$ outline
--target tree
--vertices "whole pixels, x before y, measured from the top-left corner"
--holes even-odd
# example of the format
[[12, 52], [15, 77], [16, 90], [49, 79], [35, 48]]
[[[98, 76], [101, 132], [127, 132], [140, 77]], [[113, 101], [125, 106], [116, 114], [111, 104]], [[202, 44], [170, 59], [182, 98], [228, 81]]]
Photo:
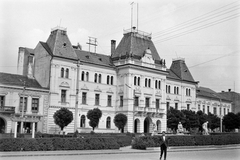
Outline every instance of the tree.
[[198, 128], [199, 126], [199, 122], [198, 115], [194, 112], [196, 111], [186, 110], [181, 110], [181, 111], [184, 115], [185, 123], [183, 123], [183, 127], [187, 129], [189, 132], [190, 130], [191, 129]]
[[102, 115], [102, 111], [100, 109], [96, 108], [92, 109], [94, 110], [89, 110], [87, 114], [87, 118], [91, 121], [89, 121], [89, 125], [93, 128], [93, 132], [94, 130], [98, 125], [99, 123], [99, 121]]
[[208, 119], [207, 117], [209, 124], [208, 122], [208, 127], [212, 130], [213, 130], [220, 127], [220, 118], [213, 114], [209, 112], [208, 115]]
[[172, 129], [172, 130], [176, 131], [177, 127], [179, 122], [184, 123], [185, 123], [185, 121], [184, 114], [180, 111], [171, 107], [167, 112], [167, 127]]
[[234, 130], [235, 128], [239, 128], [240, 126], [240, 113], [235, 114], [231, 112], [228, 113], [228, 114], [223, 117], [223, 125], [225, 125], [225, 128], [230, 131]]
[[62, 108], [60, 109], [54, 113], [53, 117], [54, 119], [55, 124], [59, 126], [61, 128], [61, 132], [62, 131], [64, 127], [65, 127], [72, 122], [73, 118], [73, 113], [66, 108]]
[[123, 133], [124, 126], [126, 125], [127, 121], [127, 116], [125, 114], [119, 113], [120, 114], [115, 115], [114, 120], [115, 125], [120, 131], [121, 129]]

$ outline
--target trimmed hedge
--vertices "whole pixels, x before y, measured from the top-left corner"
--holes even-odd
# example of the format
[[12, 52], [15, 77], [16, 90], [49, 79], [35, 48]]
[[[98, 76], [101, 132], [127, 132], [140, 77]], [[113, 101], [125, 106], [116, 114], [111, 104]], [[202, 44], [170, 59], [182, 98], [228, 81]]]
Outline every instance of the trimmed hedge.
[[101, 137], [102, 138], [50, 138], [42, 138], [34, 139], [12, 138], [0, 139], [0, 151], [38, 151], [59, 150], [91, 150], [96, 149], [94, 150], [101, 149], [119, 149], [120, 147], [118, 143], [116, 142], [114, 138], [105, 138]]
[[[172, 136], [168, 136], [169, 140], [169, 146], [186, 146], [213, 145], [219, 145], [236, 144], [240, 144], [240, 134], [227, 134], [225, 135], [193, 135], [195, 136], [187, 135], [186, 136], [182, 135], [177, 136], [177, 135]], [[135, 137], [132, 143], [132, 148], [135, 149], [145, 149], [148, 147], [159, 147], [160, 143], [160, 136], [144, 136], [140, 137]]]

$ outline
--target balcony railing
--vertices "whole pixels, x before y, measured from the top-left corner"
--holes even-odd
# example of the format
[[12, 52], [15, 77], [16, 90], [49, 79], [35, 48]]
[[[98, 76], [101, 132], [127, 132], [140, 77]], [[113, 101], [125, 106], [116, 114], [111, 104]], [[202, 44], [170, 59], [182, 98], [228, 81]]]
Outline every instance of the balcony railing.
[[152, 113], [162, 113], [163, 114], [164, 113], [164, 109], [162, 108], [156, 108], [142, 107], [135, 106], [135, 112], [139, 112]]
[[11, 106], [0, 106], [0, 113], [15, 113], [15, 107]]

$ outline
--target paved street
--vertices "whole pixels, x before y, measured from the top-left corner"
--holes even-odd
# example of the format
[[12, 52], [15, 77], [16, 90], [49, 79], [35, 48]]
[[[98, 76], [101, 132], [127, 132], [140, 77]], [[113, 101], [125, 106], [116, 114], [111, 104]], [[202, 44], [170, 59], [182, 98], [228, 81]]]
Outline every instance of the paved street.
[[[0, 159], [3, 160], [97, 160], [149, 160], [158, 160], [159, 158], [159, 153], [155, 151], [149, 151], [151, 152], [133, 153], [122, 153], [106, 154], [99, 154], [77, 155], [70, 155], [64, 156], [66, 155], [46, 156], [32, 156], [12, 157], [1, 157]], [[170, 160], [239, 160], [240, 158], [240, 150], [239, 148], [237, 149], [216, 150], [192, 151], [182, 151], [184, 152], [177, 151], [169, 152], [168, 155], [167, 159]]]

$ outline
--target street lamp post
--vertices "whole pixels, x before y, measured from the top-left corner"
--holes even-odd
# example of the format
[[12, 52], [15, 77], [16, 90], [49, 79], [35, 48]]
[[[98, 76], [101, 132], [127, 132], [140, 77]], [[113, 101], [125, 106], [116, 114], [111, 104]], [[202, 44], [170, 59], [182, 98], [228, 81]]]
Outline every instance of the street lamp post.
[[24, 95], [26, 87], [25, 84], [25, 80], [24, 82], [23, 93], [23, 97], [22, 110], [21, 116], [22, 118], [21, 122], [20, 133], [23, 133], [23, 120], [24, 114], [25, 100], [24, 102], [25, 96]]
[[75, 111], [74, 126], [74, 133], [77, 129], [77, 124], [78, 110], [78, 102], [79, 88], [79, 76], [80, 64], [80, 60], [78, 60], [77, 63], [77, 71], [76, 86], [76, 98], [75, 102], [76, 100], [75, 105]]

